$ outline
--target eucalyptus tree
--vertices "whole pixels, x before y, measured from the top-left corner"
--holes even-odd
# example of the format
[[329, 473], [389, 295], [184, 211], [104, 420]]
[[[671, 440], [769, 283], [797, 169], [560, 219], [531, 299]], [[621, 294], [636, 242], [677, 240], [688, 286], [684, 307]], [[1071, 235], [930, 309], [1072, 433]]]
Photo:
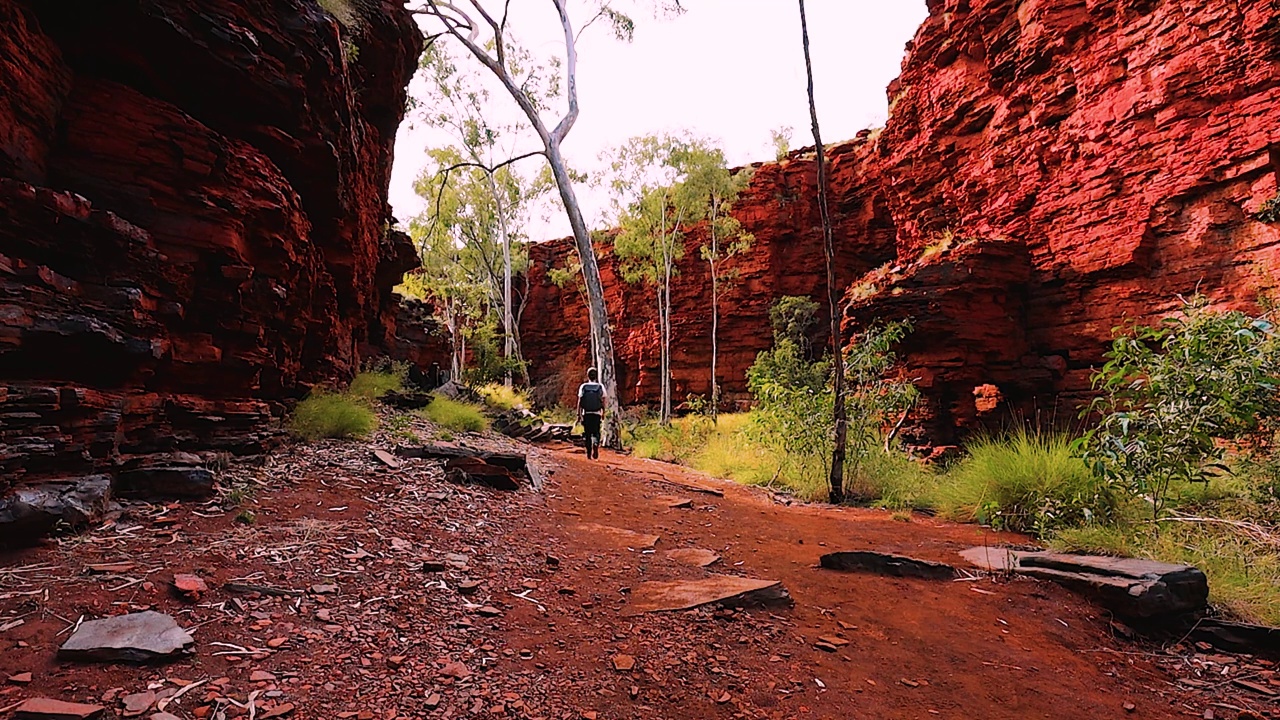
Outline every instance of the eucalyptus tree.
[[686, 171], [685, 184], [689, 194], [698, 197], [705, 208], [706, 240], [700, 247], [700, 256], [708, 263], [711, 282], [711, 320], [710, 411], [714, 423], [717, 419], [721, 397], [718, 373], [718, 350], [719, 304], [722, 283], [736, 280], [736, 273], [724, 273], [722, 265], [725, 261], [748, 250], [754, 242], [754, 236], [743, 231], [741, 223], [730, 214], [735, 201], [750, 182], [754, 172], [749, 169], [741, 169], [735, 172], [728, 169], [722, 149], [704, 143], [693, 143], [683, 151], [682, 164]]
[[845, 367], [842, 349], [840, 326], [839, 293], [836, 283], [833, 228], [829, 209], [825, 153], [817, 113], [805, 0], [799, 0], [803, 48], [805, 60], [809, 106], [812, 130], [815, 141], [819, 206], [824, 239], [828, 303], [832, 349], [832, 366], [834, 401], [833, 417], [834, 429], [834, 440], [829, 471], [830, 503], [844, 502], [844, 471], [848, 430], [848, 414], [845, 399]]
[[[542, 146], [541, 152], [550, 166], [575, 239], [587, 292], [597, 365], [611, 408], [604, 431], [606, 444], [620, 443], [617, 383], [613, 342], [599, 269], [590, 233], [578, 201], [572, 177], [562, 151], [562, 144], [576, 123], [580, 112], [577, 82], [578, 57], [577, 46], [578, 37], [571, 16], [570, 0], [550, 0], [563, 34], [564, 64], [557, 59], [547, 65], [551, 70], [563, 74], [565, 93], [562, 112], [556, 113], [523, 85], [521, 73], [514, 51], [516, 46], [509, 23], [511, 1], [486, 3], [479, 0], [425, 0], [416, 12], [436, 21], [428, 39], [432, 42], [447, 38], [460, 45], [499, 81], [536, 132]], [[600, 21], [607, 23], [620, 40], [629, 40], [634, 36], [635, 22], [612, 0], [594, 0], [584, 5], [589, 18], [582, 29]], [[658, 10], [673, 13], [683, 12], [678, 0], [659, 0]]]
[[[509, 369], [503, 379], [510, 386], [512, 379], [510, 369], [518, 367], [527, 385], [528, 375], [521, 350], [519, 322], [528, 293], [522, 293], [519, 303], [514, 298], [514, 277], [525, 269], [517, 255], [528, 253], [518, 246], [516, 226], [527, 220], [529, 205], [551, 188], [540, 174], [531, 179], [514, 171], [517, 162], [537, 155], [515, 156], [515, 150], [525, 134], [519, 125], [497, 123], [488, 110], [491, 100], [489, 92], [473, 74], [460, 69], [446, 46], [433, 43], [424, 51], [420, 64], [437, 100], [430, 111], [422, 113], [429, 126], [447, 131], [455, 144], [433, 152], [443, 181], [432, 185], [437, 194], [423, 198], [438, 205], [439, 195], [453, 182], [467, 186], [458, 194], [476, 207], [474, 213], [487, 221], [478, 224], [485, 233], [465, 239], [481, 250], [490, 279], [497, 285], [495, 296], [503, 338], [502, 354]], [[525, 75], [525, 91], [544, 100], [554, 98], [559, 92], [555, 78], [545, 79], [535, 72]], [[495, 238], [501, 266], [497, 271], [483, 248]], [[526, 53], [516, 49], [517, 67], [533, 66]]]
[[659, 336], [660, 420], [664, 425], [670, 422], [673, 407], [671, 385], [671, 281], [678, 272], [677, 263], [685, 253], [685, 230], [706, 215], [706, 198], [687, 182], [689, 161], [703, 148], [701, 142], [670, 135], [653, 135], [634, 138], [614, 152], [611, 184], [618, 228], [613, 240], [623, 278], [629, 282], [645, 282], [655, 290]]

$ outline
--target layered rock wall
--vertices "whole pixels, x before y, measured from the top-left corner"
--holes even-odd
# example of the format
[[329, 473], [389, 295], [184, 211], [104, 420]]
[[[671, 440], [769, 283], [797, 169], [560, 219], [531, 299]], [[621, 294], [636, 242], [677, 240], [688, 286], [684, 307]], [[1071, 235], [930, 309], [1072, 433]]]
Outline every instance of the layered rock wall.
[[[951, 443], [970, 430], [1021, 418], [1070, 421], [1116, 326], [1151, 320], [1177, 307], [1177, 295], [1203, 292], [1222, 304], [1247, 305], [1274, 287], [1280, 229], [1252, 216], [1264, 201], [1276, 196], [1280, 163], [1280, 3], [1265, 0], [1243, 3], [1214, 0], [931, 0], [930, 16], [909, 46], [901, 76], [889, 89], [891, 116], [884, 130], [831, 149], [846, 341], [876, 320], [910, 318], [917, 328], [902, 347], [904, 370], [925, 391], [908, 438], [917, 443]], [[822, 300], [823, 270], [811, 160], [795, 152], [789, 160], [762, 165], [735, 213], [757, 237], [757, 248], [734, 262], [743, 280], [724, 307], [725, 386], [741, 393], [751, 356], [769, 344], [767, 308], [781, 294], [807, 294]], [[704, 319], [710, 296], [694, 252], [688, 252], [676, 292], [676, 391], [706, 392], [709, 334]], [[652, 303], [640, 289], [609, 282], [623, 376], [657, 365]], [[581, 347], [577, 318], [565, 326], [541, 327], [524, 343], [539, 379], [581, 363], [565, 349]], [[530, 317], [556, 316], [545, 298], [560, 298], [536, 277]], [[657, 378], [635, 387], [628, 399], [654, 400]]]
[[0, 490], [50, 477], [120, 471], [178, 451], [256, 451], [272, 436], [285, 403], [317, 383], [349, 376], [359, 362], [360, 346], [387, 347], [399, 308], [391, 288], [416, 259], [408, 238], [392, 230], [386, 196], [395, 137], [422, 39], [406, 9], [391, 0], [349, 0], [341, 22], [312, 0], [117, 0], [112, 2], [0, 0], [0, 210]]

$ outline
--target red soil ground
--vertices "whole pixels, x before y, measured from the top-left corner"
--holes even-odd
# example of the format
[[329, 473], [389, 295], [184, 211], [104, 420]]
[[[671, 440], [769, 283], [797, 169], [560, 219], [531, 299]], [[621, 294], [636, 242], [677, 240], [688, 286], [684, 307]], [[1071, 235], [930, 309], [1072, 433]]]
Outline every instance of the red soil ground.
[[[256, 484], [252, 525], [213, 505], [136, 505], [105, 528], [4, 556], [0, 585], [0, 679], [31, 671], [30, 683], [10, 683], [0, 691], [0, 707], [34, 696], [103, 703], [120, 713], [118, 696], [151, 688], [163, 696], [190, 682], [208, 681], [165, 708], [179, 717], [408, 718], [514, 717], [519, 718], [994, 718], [1203, 717], [1215, 698], [1189, 695], [1163, 667], [1161, 650], [1113, 638], [1106, 613], [1055, 586], [1024, 580], [927, 581], [838, 573], [817, 568], [819, 555], [834, 550], [871, 549], [954, 563], [967, 546], [1024, 540], [920, 517], [904, 523], [881, 511], [782, 506], [767, 494], [608, 452], [595, 464], [570, 447], [537, 451], [554, 472], [544, 492], [507, 493], [445, 484], [438, 463], [412, 460], [394, 471], [377, 464], [366, 444], [333, 444], [299, 447], [259, 468], [232, 468], [224, 482]], [[702, 577], [705, 571], [679, 565], [664, 554], [678, 547], [704, 547], [723, 556], [713, 572], [783, 581], [796, 603], [791, 609], [685, 612], [624, 617], [631, 591], [644, 581]], [[196, 634], [195, 655], [165, 666], [74, 665], [57, 662], [55, 652], [76, 620], [148, 608], [169, 612]], [[198, 603], [182, 601], [167, 586], [174, 573], [197, 572], [212, 588]], [[629, 549], [586, 523], [660, 535], [655, 550]], [[286, 598], [233, 593], [223, 586], [229, 581], [302, 591]], [[129, 561], [136, 567], [114, 574], [87, 574], [88, 564]], [[838, 636], [849, 643], [832, 654], [813, 647], [819, 636]], [[463, 562], [440, 573], [423, 570], [423, 558]], [[678, 484], [715, 484], [725, 497], [697, 493]], [[669, 496], [692, 498], [693, 508], [671, 509]], [[472, 595], [458, 593], [464, 581], [481, 583]], [[337, 594], [316, 593], [315, 585], [337, 585]], [[1219, 704], [1216, 717], [1237, 717]]]

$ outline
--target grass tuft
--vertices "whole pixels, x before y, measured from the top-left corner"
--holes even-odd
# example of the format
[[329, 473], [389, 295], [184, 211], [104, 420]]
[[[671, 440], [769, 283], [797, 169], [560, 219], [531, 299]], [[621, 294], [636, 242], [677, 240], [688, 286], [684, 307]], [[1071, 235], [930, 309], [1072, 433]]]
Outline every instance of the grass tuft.
[[420, 411], [423, 417], [433, 423], [448, 430], [459, 432], [480, 432], [488, 428], [489, 422], [480, 406], [454, 400], [437, 394], [429, 406]]
[[523, 392], [499, 383], [494, 383], [481, 386], [476, 391], [487, 406], [499, 411], [508, 411], [518, 408], [527, 408], [531, 405]]
[[946, 517], [963, 522], [977, 522], [999, 528], [1047, 537], [1057, 528], [1108, 522], [1116, 517], [1121, 502], [1113, 489], [1089, 471], [1084, 462], [1073, 454], [1069, 437], [1057, 435], [1043, 435], [1025, 431], [1016, 431], [1005, 437], [990, 437], [977, 440], [969, 447], [968, 456], [949, 472], [936, 491], [936, 501]]
[[289, 423], [290, 430], [303, 440], [315, 440], [324, 438], [345, 439], [366, 437], [377, 428], [377, 418], [373, 410], [359, 399], [348, 395], [316, 392], [299, 403]]
[[405, 390], [405, 377], [402, 373], [390, 372], [364, 372], [357, 375], [350, 384], [348, 391], [350, 395], [364, 399], [371, 402], [392, 391], [401, 392]]

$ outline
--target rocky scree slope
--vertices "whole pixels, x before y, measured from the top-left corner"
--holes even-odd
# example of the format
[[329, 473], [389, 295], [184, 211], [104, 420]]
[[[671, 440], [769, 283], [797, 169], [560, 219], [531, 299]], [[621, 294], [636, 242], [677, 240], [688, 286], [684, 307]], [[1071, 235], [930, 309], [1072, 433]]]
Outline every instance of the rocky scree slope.
[[[888, 90], [892, 113], [886, 127], [833, 148], [832, 187], [846, 341], [876, 319], [912, 318], [917, 328], [902, 348], [904, 371], [925, 393], [906, 436], [914, 444], [949, 444], [978, 428], [1002, 424], [1018, 415], [1067, 421], [1089, 389], [1088, 377], [1118, 326], [1157, 318], [1197, 289], [1226, 306], [1248, 305], [1274, 287], [1280, 229], [1254, 217], [1262, 203], [1277, 195], [1280, 170], [1280, 3], [1213, 0], [931, 0], [929, 17], [908, 47], [901, 75]], [[722, 300], [722, 383], [732, 398], [745, 392], [745, 368], [770, 342], [767, 309], [781, 294], [825, 295], [813, 153], [800, 150], [782, 162], [759, 165], [735, 213], [757, 242], [755, 250], [725, 265], [740, 278]], [[573, 287], [563, 290], [546, 281], [547, 265], [563, 266], [564, 245], [537, 247], [523, 344], [536, 378], [552, 396], [575, 385], [585, 358], [584, 311]], [[676, 282], [673, 356], [676, 397], [709, 391], [710, 295], [706, 266], [696, 253], [702, 231], [694, 230]], [[651, 290], [610, 280], [607, 288], [617, 339], [624, 400], [652, 401], [658, 396], [656, 323]]]
[[[103, 502], [104, 473], [192, 465], [200, 458], [171, 452], [259, 452], [287, 402], [318, 382], [351, 375], [364, 349], [388, 345], [398, 309], [391, 288], [417, 259], [408, 238], [393, 230], [387, 194], [395, 132], [405, 112], [405, 90], [421, 49], [422, 38], [406, 9], [391, 0], [350, 0], [341, 20], [312, 0], [123, 0], [119, 2], [0, 0], [0, 204], [0, 492], [57, 479], [52, 489], [89, 509]], [[47, 513], [9, 498], [0, 520], [50, 521]], [[155, 491], [183, 490], [193, 474], [179, 472], [152, 484]]]

